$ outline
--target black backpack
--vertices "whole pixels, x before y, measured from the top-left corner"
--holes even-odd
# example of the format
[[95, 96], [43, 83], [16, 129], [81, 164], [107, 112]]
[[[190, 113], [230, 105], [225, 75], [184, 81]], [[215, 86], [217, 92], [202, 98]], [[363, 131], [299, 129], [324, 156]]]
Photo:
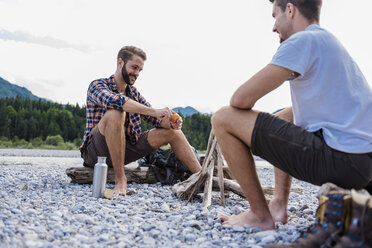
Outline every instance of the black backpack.
[[[144, 167], [149, 167], [147, 174], [148, 177], [151, 172], [153, 172], [158, 181], [163, 184], [174, 185], [177, 181], [181, 181], [185, 180], [192, 174], [190, 170], [178, 159], [172, 149], [165, 149], [159, 148], [150, 154], [138, 160], [139, 166]], [[197, 151], [193, 148], [194, 153], [199, 162], [199, 157]]]

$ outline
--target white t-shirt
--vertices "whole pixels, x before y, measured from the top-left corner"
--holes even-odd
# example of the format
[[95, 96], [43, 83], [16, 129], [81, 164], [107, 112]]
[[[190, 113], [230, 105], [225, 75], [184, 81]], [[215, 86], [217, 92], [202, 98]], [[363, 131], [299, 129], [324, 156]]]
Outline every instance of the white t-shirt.
[[301, 75], [290, 81], [291, 96], [294, 116], [294, 123], [310, 132], [322, 129], [325, 141], [331, 148], [350, 153], [363, 153], [372, 152], [372, 90], [359, 68], [339, 41], [331, 33], [314, 24], [307, 27], [305, 31], [299, 32], [294, 34], [280, 45], [270, 64], [277, 65], [291, 70]]

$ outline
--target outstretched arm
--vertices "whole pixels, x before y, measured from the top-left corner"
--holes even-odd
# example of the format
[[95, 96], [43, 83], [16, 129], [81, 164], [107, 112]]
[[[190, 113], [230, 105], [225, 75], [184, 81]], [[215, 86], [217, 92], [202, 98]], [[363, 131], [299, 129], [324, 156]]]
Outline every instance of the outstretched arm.
[[252, 109], [257, 100], [278, 87], [285, 81], [289, 78], [292, 73], [292, 71], [283, 67], [278, 66], [270, 64], [266, 66], [247, 81], [238, 88], [233, 95], [230, 101], [230, 106], [241, 109]]
[[165, 117], [168, 118], [173, 114], [171, 110], [168, 108], [159, 109], [155, 109], [151, 107], [144, 105], [135, 101], [131, 99], [129, 99], [123, 106], [124, 111], [127, 112], [136, 113], [144, 115], [155, 116], [153, 117], [161, 118]]

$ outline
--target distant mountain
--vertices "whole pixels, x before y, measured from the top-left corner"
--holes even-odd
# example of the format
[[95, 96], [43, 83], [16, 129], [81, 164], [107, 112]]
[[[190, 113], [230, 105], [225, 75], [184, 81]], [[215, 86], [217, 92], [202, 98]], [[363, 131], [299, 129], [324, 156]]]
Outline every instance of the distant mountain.
[[199, 113], [203, 115], [207, 115], [209, 114], [202, 113], [197, 110], [194, 108], [190, 106], [188, 106], [184, 108], [182, 107], [178, 107], [171, 109], [174, 111], [178, 113], [180, 113], [184, 116], [187, 117], [185, 116], [190, 116], [196, 113]]
[[33, 93], [24, 87], [21, 87], [17, 85], [11, 83], [4, 79], [0, 77], [0, 98], [5, 97], [13, 97], [20, 96], [23, 98], [29, 98], [32, 100], [39, 100], [40, 98], [32, 94]]

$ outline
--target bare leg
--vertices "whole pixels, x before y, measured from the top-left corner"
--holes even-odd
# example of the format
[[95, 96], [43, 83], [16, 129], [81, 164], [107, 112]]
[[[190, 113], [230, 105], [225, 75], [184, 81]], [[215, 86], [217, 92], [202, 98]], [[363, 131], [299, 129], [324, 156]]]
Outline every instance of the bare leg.
[[99, 123], [98, 126], [100, 133], [105, 136], [106, 141], [110, 154], [115, 174], [115, 184], [114, 193], [121, 195], [126, 195], [127, 187], [127, 179], [125, 175], [124, 169], [125, 153], [125, 132], [124, 128], [125, 112], [121, 112], [117, 110], [107, 110], [104, 116]]
[[258, 113], [253, 111], [240, 110], [230, 107], [225, 107], [212, 116], [212, 122], [213, 128], [222, 152], [234, 176], [237, 180], [247, 199], [250, 205], [250, 211], [244, 212], [236, 216], [229, 217], [225, 216], [220, 217], [221, 221], [227, 225], [243, 225], [247, 224], [251, 226], [259, 227], [263, 230], [274, 229], [275, 226], [267, 204], [256, 172], [255, 165], [250, 149], [252, 132]]
[[[269, 208], [274, 221], [277, 222], [288, 223], [288, 205], [290, 190], [292, 179], [290, 175], [275, 167], [274, 169], [275, 179], [275, 186], [274, 195], [273, 199], [269, 202]], [[277, 113], [276, 116], [280, 118], [288, 121], [293, 123], [293, 117], [292, 108], [288, 108]]]
[[149, 131], [148, 137], [148, 141], [151, 146], [156, 149], [161, 146], [169, 143], [174, 151], [176, 156], [189, 168], [192, 173], [195, 173], [201, 170], [201, 166], [195, 156], [189, 143], [184, 135], [182, 131], [178, 130], [168, 129], [153, 129]]
[[273, 218], [274, 222], [281, 222], [285, 225], [288, 221], [288, 206], [289, 196], [292, 179], [292, 177], [288, 174], [277, 168], [274, 168], [275, 180], [274, 198], [270, 201], [269, 206], [270, 212]]

